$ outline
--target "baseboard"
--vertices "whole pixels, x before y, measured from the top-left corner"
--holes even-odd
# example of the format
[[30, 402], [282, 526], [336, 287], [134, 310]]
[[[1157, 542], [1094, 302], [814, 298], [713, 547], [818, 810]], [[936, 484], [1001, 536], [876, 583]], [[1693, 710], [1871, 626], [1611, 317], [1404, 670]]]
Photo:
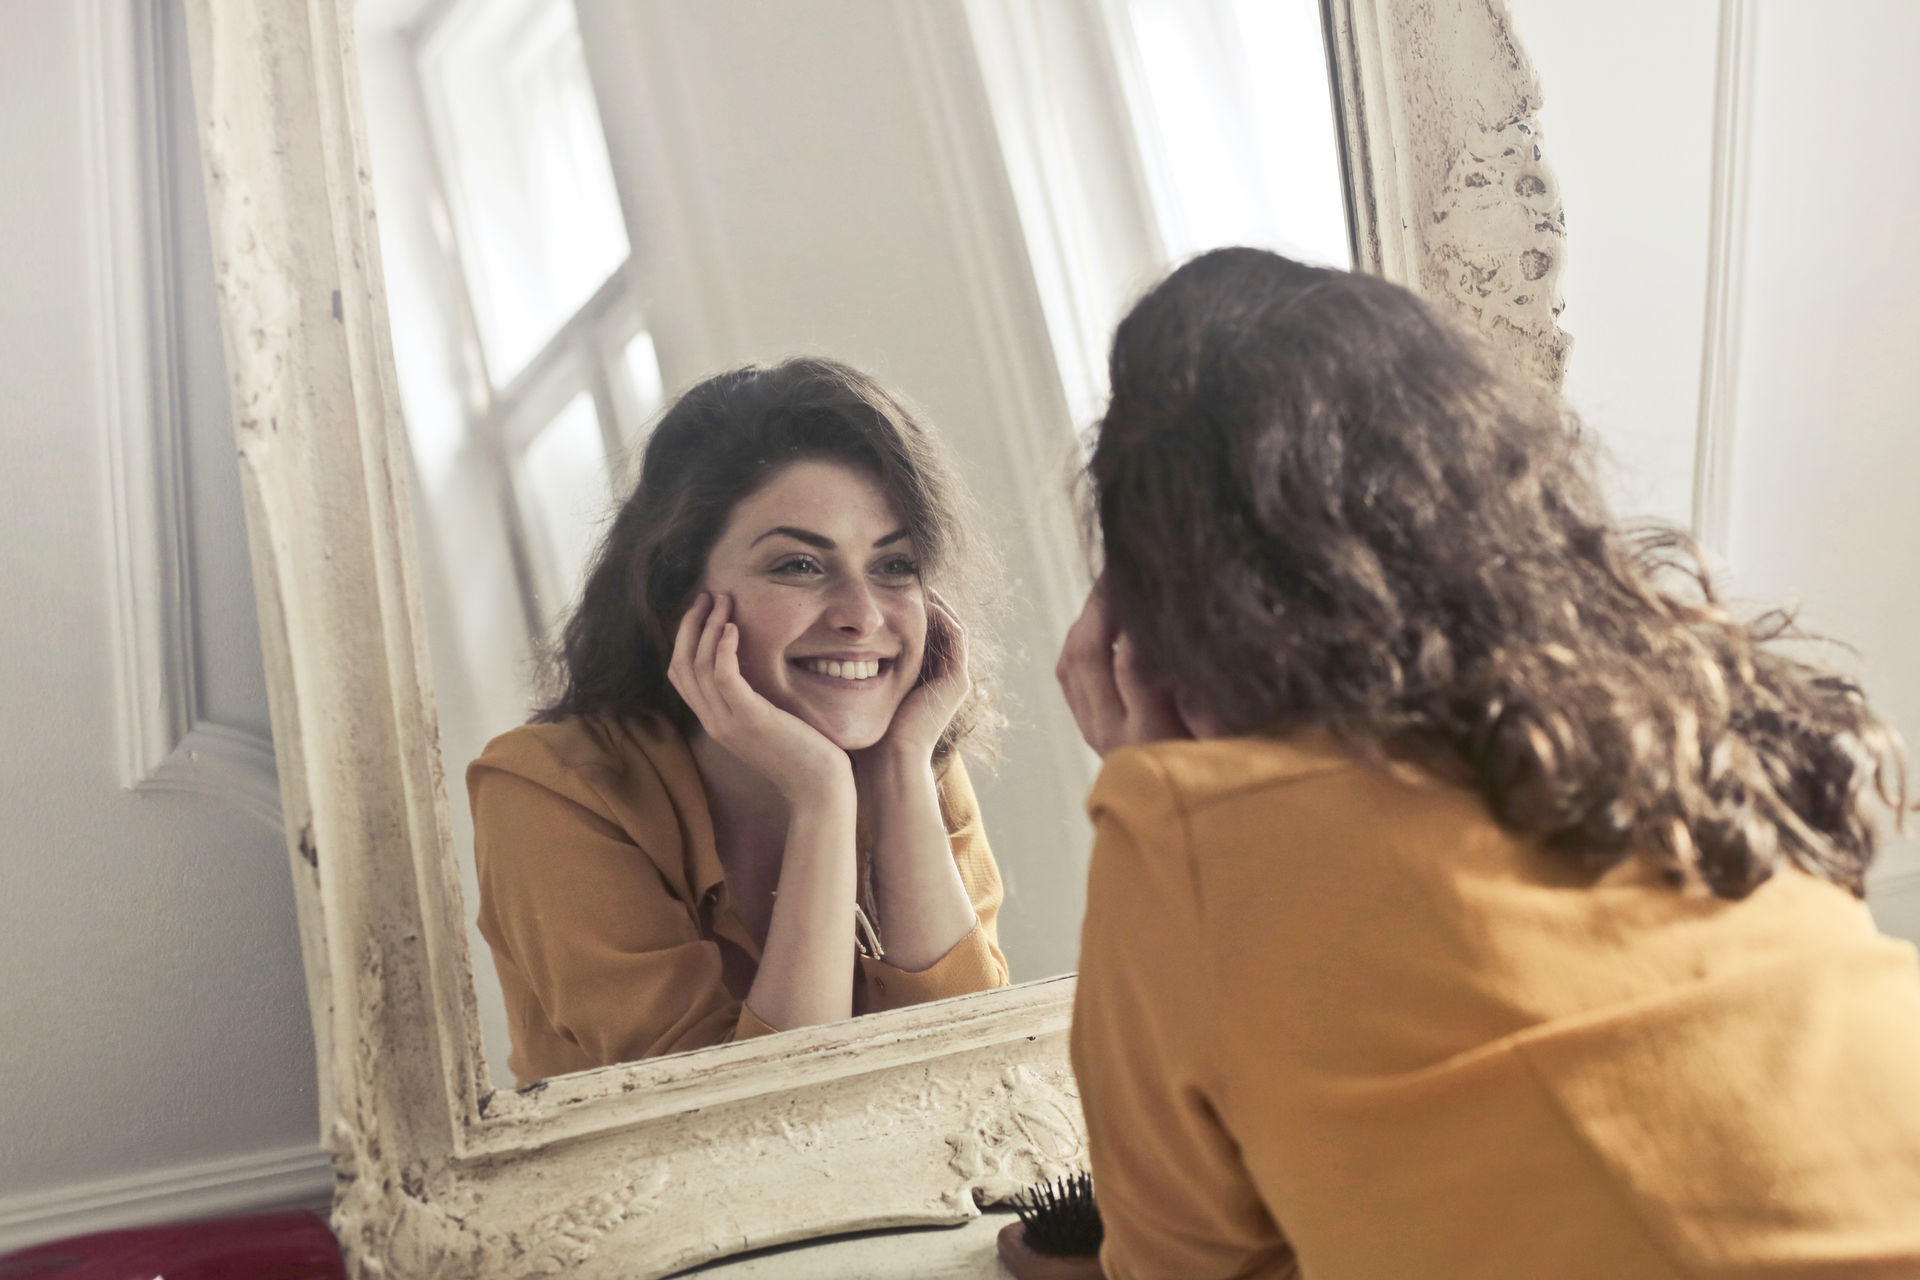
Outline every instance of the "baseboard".
[[306, 1208], [324, 1212], [332, 1200], [333, 1176], [329, 1156], [316, 1146], [302, 1146], [174, 1167], [0, 1199], [0, 1254], [72, 1236], [173, 1221], [279, 1209]]

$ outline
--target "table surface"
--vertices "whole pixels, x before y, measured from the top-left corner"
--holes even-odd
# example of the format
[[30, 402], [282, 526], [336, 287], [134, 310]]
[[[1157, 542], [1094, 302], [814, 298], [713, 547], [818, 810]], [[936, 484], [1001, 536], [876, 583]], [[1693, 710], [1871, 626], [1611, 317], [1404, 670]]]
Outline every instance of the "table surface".
[[1010, 1274], [998, 1261], [994, 1242], [1000, 1228], [1016, 1217], [1010, 1210], [993, 1209], [957, 1227], [935, 1227], [886, 1230], [792, 1244], [719, 1261], [680, 1274], [682, 1278], [704, 1280], [1010, 1280]]

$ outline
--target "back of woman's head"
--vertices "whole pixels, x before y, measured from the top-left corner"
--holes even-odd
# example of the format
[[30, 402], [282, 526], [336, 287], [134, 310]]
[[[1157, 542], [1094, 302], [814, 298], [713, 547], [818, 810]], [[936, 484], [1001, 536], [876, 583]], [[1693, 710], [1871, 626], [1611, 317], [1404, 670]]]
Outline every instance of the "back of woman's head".
[[[804, 460], [840, 462], [873, 477], [907, 529], [924, 579], [939, 589], [964, 623], [973, 622], [988, 550], [976, 537], [968, 504], [946, 452], [903, 403], [866, 374], [835, 360], [801, 357], [770, 366], [744, 366], [710, 377], [687, 391], [664, 413], [647, 440], [637, 487], [620, 507], [594, 555], [578, 601], [549, 660], [559, 693], [534, 716], [541, 722], [588, 714], [622, 719], [652, 712], [689, 731], [695, 718], [666, 678], [677, 627], [699, 591], [710, 553], [734, 508], [788, 464]], [[983, 677], [993, 652], [984, 633], [969, 634], [969, 660], [975, 691], [942, 736], [938, 758], [990, 722], [989, 681]]]
[[1112, 398], [1089, 466], [1112, 609], [1147, 664], [1213, 720], [1240, 734], [1325, 728], [1359, 749], [1440, 762], [1478, 786], [1497, 819], [1598, 870], [1645, 849], [1724, 896], [1743, 896], [1786, 861], [1859, 892], [1876, 843], [1869, 793], [1904, 804], [1904, 768], [1897, 739], [1870, 714], [1857, 687], [1778, 652], [1791, 625], [1778, 615], [1742, 625], [1716, 603], [1691, 543], [1677, 533], [1624, 534], [1610, 523], [1576, 426], [1548, 393], [1504, 374], [1480, 341], [1403, 289], [1372, 277], [1305, 266], [1259, 250], [1226, 248], [1184, 264], [1136, 305], [1117, 330], [1111, 358]]

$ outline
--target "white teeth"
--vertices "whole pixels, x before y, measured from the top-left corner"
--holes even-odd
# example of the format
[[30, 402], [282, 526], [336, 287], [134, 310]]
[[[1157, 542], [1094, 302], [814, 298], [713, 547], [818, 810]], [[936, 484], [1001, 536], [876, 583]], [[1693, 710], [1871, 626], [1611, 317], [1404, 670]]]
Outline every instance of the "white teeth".
[[879, 673], [880, 663], [876, 660], [860, 661], [808, 660], [801, 664], [809, 670], [835, 678], [853, 681], [873, 678]]

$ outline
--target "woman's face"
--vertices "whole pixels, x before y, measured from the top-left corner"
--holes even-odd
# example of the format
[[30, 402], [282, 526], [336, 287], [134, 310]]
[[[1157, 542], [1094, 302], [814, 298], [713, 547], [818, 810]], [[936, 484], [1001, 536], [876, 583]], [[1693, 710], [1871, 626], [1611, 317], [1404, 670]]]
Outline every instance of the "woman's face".
[[739, 663], [744, 678], [760, 695], [809, 724], [844, 750], [874, 746], [887, 731], [895, 711], [920, 674], [928, 619], [916, 552], [903, 522], [875, 480], [862, 470], [838, 462], [810, 460], [791, 463], [735, 507], [709, 556], [703, 590], [733, 598], [732, 619], [739, 627]]

